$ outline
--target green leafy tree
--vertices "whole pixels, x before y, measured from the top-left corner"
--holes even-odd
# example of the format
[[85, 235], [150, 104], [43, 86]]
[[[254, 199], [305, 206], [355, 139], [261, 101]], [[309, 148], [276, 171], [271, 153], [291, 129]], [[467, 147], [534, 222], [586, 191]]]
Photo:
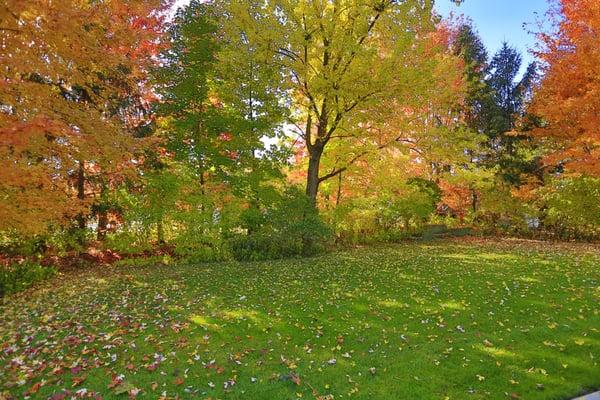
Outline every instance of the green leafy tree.
[[238, 51], [223, 29], [223, 17], [218, 14], [215, 4], [194, 0], [190, 5], [179, 10], [170, 32], [170, 46], [162, 55], [162, 67], [155, 74], [159, 92], [162, 101], [157, 110], [162, 122], [161, 132], [165, 138], [165, 146], [177, 161], [187, 163], [194, 172], [199, 186], [205, 193], [209, 184], [215, 185], [226, 184], [230, 189], [246, 192], [277, 173], [276, 153], [265, 147], [264, 139], [279, 134], [277, 127], [283, 115], [283, 108], [279, 104], [277, 96], [270, 89], [273, 75], [267, 68], [257, 68], [250, 56], [242, 60], [232, 56]]
[[483, 134], [487, 131], [489, 123], [489, 117], [490, 109], [493, 104], [493, 93], [489, 84], [485, 81], [488, 68], [488, 54], [484, 44], [479, 35], [471, 23], [465, 23], [460, 25], [453, 44], [454, 52], [456, 55], [461, 57], [465, 65], [465, 75], [467, 86], [467, 93], [463, 110], [465, 121], [468, 127], [475, 132]]
[[541, 212], [542, 221], [544, 228], [559, 235], [563, 239], [583, 238], [590, 239], [597, 239], [600, 234], [600, 189], [600, 179], [587, 176], [558, 176], [547, 180], [546, 185], [538, 189], [538, 195], [537, 202]]

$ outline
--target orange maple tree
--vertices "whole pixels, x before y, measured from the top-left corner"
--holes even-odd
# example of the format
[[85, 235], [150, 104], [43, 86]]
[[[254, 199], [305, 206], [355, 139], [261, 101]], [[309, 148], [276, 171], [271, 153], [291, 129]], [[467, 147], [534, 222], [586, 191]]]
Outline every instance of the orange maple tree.
[[552, 145], [554, 151], [545, 159], [548, 165], [561, 165], [571, 172], [600, 176], [600, 3], [596, 0], [560, 0], [551, 11], [555, 24], [555, 32], [539, 34], [542, 48], [536, 53], [545, 64], [545, 76], [535, 95], [531, 110], [544, 119], [544, 126], [534, 131], [534, 135], [544, 139]]
[[166, 3], [161, 0], [95, 2], [64, 0], [5, 0], [0, 6], [0, 231], [14, 229], [22, 233], [41, 233], [51, 224], [60, 224], [87, 213], [92, 202], [86, 196], [91, 184], [85, 175], [102, 172], [104, 176], [121, 173], [130, 164], [135, 164], [134, 154], [140, 149], [140, 141], [131, 133], [142, 122], [150, 93], [147, 78], [148, 67], [157, 53]]

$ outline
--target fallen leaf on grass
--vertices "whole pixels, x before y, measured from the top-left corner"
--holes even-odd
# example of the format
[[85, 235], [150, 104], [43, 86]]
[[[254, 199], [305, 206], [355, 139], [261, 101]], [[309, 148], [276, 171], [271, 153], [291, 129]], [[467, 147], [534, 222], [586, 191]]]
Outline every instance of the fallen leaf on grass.
[[87, 377], [86, 376], [82, 376], [80, 377], [74, 377], [73, 380], [72, 387], [75, 387], [80, 385], [85, 381]]
[[128, 382], [123, 382], [116, 386], [115, 389], [115, 394], [119, 395], [129, 393], [137, 389], [135, 386]]

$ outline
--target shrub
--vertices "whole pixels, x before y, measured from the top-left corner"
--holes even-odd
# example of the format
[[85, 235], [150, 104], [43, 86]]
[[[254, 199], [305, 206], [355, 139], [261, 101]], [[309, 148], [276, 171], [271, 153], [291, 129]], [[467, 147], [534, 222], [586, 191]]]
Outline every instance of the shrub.
[[215, 261], [221, 261], [228, 258], [228, 253], [226, 245], [218, 229], [211, 230], [207, 229], [198, 233], [192, 230], [178, 236], [170, 243], [174, 246], [174, 255], [188, 263], [197, 263]]
[[43, 253], [47, 247], [47, 239], [45, 235], [39, 235], [28, 237], [22, 236], [13, 231], [0, 232], [0, 253], [1, 253], [13, 256], [34, 256]]
[[107, 235], [105, 243], [106, 248], [110, 249], [120, 254], [133, 255], [143, 254], [147, 252], [151, 252], [153, 248], [152, 244], [145, 235], [140, 235], [130, 231], [124, 231]]
[[79, 253], [83, 251], [90, 237], [90, 232], [85, 229], [70, 228], [72, 229], [60, 229], [53, 232], [48, 236], [47, 241], [48, 246], [55, 250], [59, 254], [66, 254], [71, 251]]
[[538, 212], [532, 205], [514, 196], [511, 192], [511, 187], [504, 185], [498, 184], [481, 193], [479, 207], [474, 216], [474, 224], [483, 234], [498, 235], [505, 235], [525, 237], [529, 237], [535, 234], [530, 221], [537, 216]]
[[570, 177], [553, 180], [545, 187], [540, 190], [543, 229], [547, 232], [562, 239], [600, 239], [600, 179], [588, 177]]
[[13, 293], [27, 289], [37, 282], [44, 280], [52, 276], [56, 273], [55, 269], [50, 267], [45, 267], [35, 263], [27, 262], [17, 263], [4, 267], [0, 267], [0, 297], [8, 294]]
[[413, 179], [393, 193], [381, 194], [377, 199], [357, 198], [337, 207], [332, 216], [340, 241], [355, 244], [361, 244], [377, 242], [392, 242], [402, 240], [420, 233], [424, 225], [432, 215], [440, 198], [440, 191], [436, 184], [420, 179]]
[[316, 254], [325, 249], [333, 233], [320, 217], [305, 195], [298, 189], [294, 187], [284, 189], [282, 193], [259, 205], [255, 203], [242, 212], [241, 219], [241, 229], [232, 233], [228, 239], [229, 248], [234, 258], [238, 260], [258, 260], [273, 259], [297, 256], [308, 256]]
[[237, 235], [231, 238], [229, 242], [230, 249], [233, 256], [236, 260], [245, 261], [253, 261], [291, 257], [297, 255], [302, 254], [302, 245], [301, 240], [296, 240], [293, 238], [287, 238], [265, 232], [259, 232], [246, 235]]

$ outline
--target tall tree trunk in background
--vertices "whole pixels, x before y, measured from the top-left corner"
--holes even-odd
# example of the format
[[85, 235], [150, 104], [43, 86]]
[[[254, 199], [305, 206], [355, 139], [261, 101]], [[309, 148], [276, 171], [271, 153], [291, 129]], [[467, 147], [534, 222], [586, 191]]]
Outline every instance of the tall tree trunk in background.
[[[77, 178], [77, 198], [82, 202], [85, 198], [85, 180], [84, 161], [80, 159], [79, 164]], [[82, 230], [86, 228], [86, 218], [83, 213], [79, 213], [77, 217], [78, 227]]]
[[472, 209], [474, 213], [476, 213], [478, 209], [479, 199], [476, 189], [472, 188], [471, 189], [472, 205]]
[[99, 207], [98, 215], [97, 238], [98, 241], [104, 241], [106, 237], [107, 228], [108, 224], [108, 210], [103, 206]]
[[433, 179], [436, 184], [439, 185], [440, 183], [441, 168], [439, 164], [434, 162], [431, 163], [432, 173]]
[[342, 178], [342, 174], [341, 172], [338, 176], [338, 186], [337, 190], [336, 203], [335, 202], [336, 207], [339, 206], [341, 197]]
[[107, 188], [106, 184], [102, 181], [101, 188], [100, 199], [97, 205], [97, 216], [98, 220], [97, 231], [97, 241], [103, 241], [105, 240], [108, 227], [108, 214], [109, 208], [108, 203], [106, 199], [107, 195]]
[[205, 209], [205, 187], [204, 168], [200, 169], [200, 175], [199, 180], [200, 188], [202, 196], [202, 201], [200, 205], [201, 212], [204, 213]]

